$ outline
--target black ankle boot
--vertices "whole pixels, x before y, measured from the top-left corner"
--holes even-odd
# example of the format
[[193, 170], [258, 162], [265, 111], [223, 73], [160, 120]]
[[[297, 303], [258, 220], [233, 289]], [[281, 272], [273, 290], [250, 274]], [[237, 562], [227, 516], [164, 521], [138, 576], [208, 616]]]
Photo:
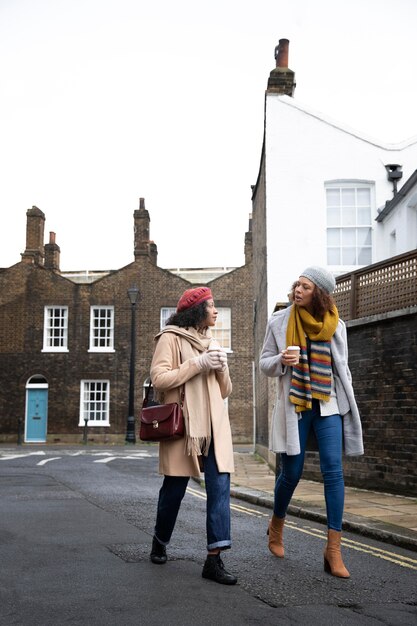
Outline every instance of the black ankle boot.
[[166, 547], [160, 543], [155, 537], [153, 537], [151, 554], [150, 555], [151, 561], [155, 564], [164, 564], [167, 560]]
[[208, 555], [205, 562], [202, 573], [202, 577], [212, 580], [221, 584], [233, 585], [237, 583], [237, 578], [225, 570], [224, 565], [220, 557], [220, 553], [216, 555]]

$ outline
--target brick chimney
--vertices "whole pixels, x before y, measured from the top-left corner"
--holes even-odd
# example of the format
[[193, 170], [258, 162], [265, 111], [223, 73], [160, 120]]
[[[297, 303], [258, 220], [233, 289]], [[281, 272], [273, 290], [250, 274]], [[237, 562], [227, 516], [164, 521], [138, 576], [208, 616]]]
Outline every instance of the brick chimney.
[[245, 260], [245, 264], [248, 264], [252, 260], [253, 256], [253, 248], [252, 225], [252, 213], [249, 216], [249, 223], [248, 230], [245, 234], [244, 247]]
[[134, 210], [134, 253], [135, 259], [140, 256], [147, 255], [149, 254], [150, 228], [150, 219], [148, 211], [145, 208], [145, 202], [144, 198], [139, 198], [139, 210]]
[[50, 269], [59, 273], [60, 269], [60, 247], [56, 243], [56, 234], [53, 232], [49, 232], [49, 243], [45, 245], [45, 260], [44, 265], [46, 269]]
[[44, 260], [44, 236], [45, 214], [37, 207], [32, 205], [32, 208], [27, 210], [26, 239], [26, 247], [25, 252], [21, 254], [22, 262], [30, 264], [42, 265]]
[[275, 49], [276, 68], [270, 72], [270, 75], [268, 80], [267, 93], [276, 93], [280, 95], [288, 95], [292, 97], [296, 86], [295, 79], [295, 73], [288, 68], [289, 46], [289, 39], [280, 39], [278, 44]]

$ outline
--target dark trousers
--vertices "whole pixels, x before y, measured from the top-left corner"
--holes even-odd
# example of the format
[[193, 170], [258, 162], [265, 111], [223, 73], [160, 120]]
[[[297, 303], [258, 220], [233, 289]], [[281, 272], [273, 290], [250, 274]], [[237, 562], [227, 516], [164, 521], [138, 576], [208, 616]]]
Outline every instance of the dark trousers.
[[[214, 445], [212, 441], [207, 458], [203, 456], [204, 477], [207, 496], [206, 517], [207, 549], [212, 550], [217, 548], [226, 549], [231, 546], [230, 513], [230, 474], [218, 472], [214, 451]], [[165, 476], [159, 494], [156, 523], [154, 534], [158, 541], [164, 545], [168, 544], [172, 536], [180, 507], [188, 485], [189, 477]]]

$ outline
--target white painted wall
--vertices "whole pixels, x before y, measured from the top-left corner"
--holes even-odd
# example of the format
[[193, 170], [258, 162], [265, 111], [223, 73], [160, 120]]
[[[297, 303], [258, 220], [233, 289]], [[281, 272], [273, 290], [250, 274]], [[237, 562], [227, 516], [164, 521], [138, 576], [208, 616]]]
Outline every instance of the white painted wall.
[[[398, 204], [382, 223], [378, 224], [380, 234], [382, 253], [381, 258], [386, 258], [412, 250], [417, 248], [417, 192], [414, 192]], [[395, 248], [393, 247], [395, 241]]]
[[[385, 165], [389, 163], [399, 163], [403, 169], [403, 177], [399, 186], [413, 173], [417, 164], [417, 137], [397, 145], [378, 143], [299, 104], [291, 97], [266, 94], [266, 137], [265, 146], [268, 273], [268, 308], [271, 312], [276, 301], [286, 300], [289, 289], [305, 267], [315, 264], [327, 266], [326, 239], [326, 221], [325, 182], [353, 180], [372, 183], [374, 189], [373, 206], [373, 217], [377, 217], [377, 209], [393, 197], [393, 185], [388, 181]], [[373, 262], [387, 258], [387, 228], [377, 229], [378, 224], [374, 221]], [[340, 274], [359, 267], [338, 266], [328, 268]], [[398, 216], [397, 239], [399, 244], [398, 231], [404, 231], [404, 216]]]

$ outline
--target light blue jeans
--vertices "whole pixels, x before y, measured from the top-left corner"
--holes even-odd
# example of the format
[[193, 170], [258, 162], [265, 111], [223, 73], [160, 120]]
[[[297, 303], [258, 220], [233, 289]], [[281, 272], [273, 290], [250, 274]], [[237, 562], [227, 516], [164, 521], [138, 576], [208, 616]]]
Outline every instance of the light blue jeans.
[[[212, 550], [218, 548], [224, 550], [231, 547], [230, 500], [230, 473], [220, 473], [217, 468], [214, 451], [214, 445], [212, 441], [207, 457], [202, 457], [203, 461], [204, 475], [207, 496], [206, 515], [207, 550]], [[165, 476], [159, 495], [156, 524], [154, 534], [158, 541], [164, 545], [168, 545], [172, 535], [181, 503], [186, 491], [189, 477]]]
[[306, 447], [309, 433], [312, 427], [316, 437], [319, 449], [320, 467], [323, 478], [327, 517], [327, 528], [338, 531], [342, 531], [342, 521], [344, 505], [344, 483], [342, 461], [342, 416], [336, 415], [321, 417], [319, 404], [318, 400], [313, 400], [313, 408], [309, 411], [302, 412], [302, 417], [298, 422], [301, 453], [297, 455], [281, 454], [281, 471], [275, 485], [274, 504], [274, 514], [279, 518], [285, 517], [289, 503], [302, 475]]

